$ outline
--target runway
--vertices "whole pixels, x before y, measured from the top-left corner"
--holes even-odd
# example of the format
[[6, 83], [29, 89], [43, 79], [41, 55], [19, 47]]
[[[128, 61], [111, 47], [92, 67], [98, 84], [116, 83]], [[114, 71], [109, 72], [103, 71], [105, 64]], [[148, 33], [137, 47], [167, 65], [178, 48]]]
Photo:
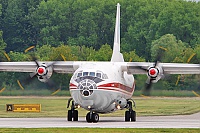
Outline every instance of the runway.
[[197, 114], [189, 115], [168, 116], [155, 116], [141, 117], [137, 117], [137, 121], [135, 122], [124, 122], [124, 117], [100, 117], [100, 121], [97, 123], [88, 123], [85, 121], [85, 117], [80, 117], [78, 122], [69, 122], [64, 118], [0, 118], [0, 128], [41, 128], [58, 127], [56, 128], [63, 127], [79, 127], [100, 128], [200, 128], [200, 113], [195, 113]]

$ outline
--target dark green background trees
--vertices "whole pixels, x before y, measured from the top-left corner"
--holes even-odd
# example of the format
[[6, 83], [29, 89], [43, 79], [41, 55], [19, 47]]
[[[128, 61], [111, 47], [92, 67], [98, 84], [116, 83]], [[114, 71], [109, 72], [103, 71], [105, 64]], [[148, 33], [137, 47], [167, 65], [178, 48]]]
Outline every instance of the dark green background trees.
[[[200, 3], [172, 0], [169, 1], [165, 0], [120, 0], [116, 1], [98, 0], [36, 0], [0, 0], [0, 55], [2, 62], [6, 60], [3, 52], [7, 52], [12, 61], [19, 61], [30, 60], [29, 54], [22, 52], [31, 45], [37, 46], [34, 51], [40, 60], [63, 60], [60, 54], [64, 55], [67, 60], [105, 60], [109, 61], [112, 53], [113, 37], [114, 33], [116, 5], [118, 1], [121, 5], [121, 51], [124, 53], [125, 61], [154, 61], [159, 45], [167, 48], [165, 55], [162, 59], [162, 62], [188, 62], [188, 59], [193, 55], [189, 63], [199, 63], [200, 57]], [[186, 84], [185, 86], [179, 85], [175, 85], [176, 81], [178, 75], [173, 75], [170, 80], [166, 80], [157, 85], [156, 88], [161, 89], [167, 89], [171, 88], [176, 89], [190, 89], [191, 82], [186, 80], [192, 76], [190, 75], [184, 77], [184, 80], [181, 80], [180, 84]], [[2, 84], [10, 84], [16, 87], [14, 83], [9, 83], [8, 78], [2, 78]], [[196, 86], [194, 89], [198, 88], [198, 76], [193, 76]], [[68, 85], [70, 76], [66, 80], [67, 81], [61, 80], [60, 84]], [[14, 74], [12, 82], [20, 77], [21, 74]], [[139, 82], [145, 82], [146, 78], [147, 77], [137, 76], [137, 78], [144, 81]], [[9, 74], [1, 73], [1, 77], [9, 76]], [[166, 87], [165, 83], [171, 87]], [[143, 87], [139, 85], [139, 90]]]

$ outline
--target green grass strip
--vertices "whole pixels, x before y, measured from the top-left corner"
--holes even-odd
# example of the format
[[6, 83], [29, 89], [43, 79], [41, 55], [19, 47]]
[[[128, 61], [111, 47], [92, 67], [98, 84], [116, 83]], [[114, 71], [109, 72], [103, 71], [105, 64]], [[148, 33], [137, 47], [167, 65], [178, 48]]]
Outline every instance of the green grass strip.
[[155, 128], [151, 128], [143, 129], [145, 128], [140, 129], [134, 128], [2, 128], [0, 131], [2, 133], [11, 133], [9, 132], [16, 133], [95, 133], [93, 132], [98, 133], [141, 133], [145, 132], [152, 133], [158, 133], [162, 132], [169, 133], [199, 133], [200, 131], [200, 129], [177, 129]]

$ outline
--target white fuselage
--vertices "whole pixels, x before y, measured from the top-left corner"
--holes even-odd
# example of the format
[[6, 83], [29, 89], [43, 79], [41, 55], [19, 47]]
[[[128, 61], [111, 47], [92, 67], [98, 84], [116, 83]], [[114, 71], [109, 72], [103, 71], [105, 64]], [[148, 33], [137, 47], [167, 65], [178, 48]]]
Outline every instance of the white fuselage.
[[89, 63], [85, 64], [78, 68], [72, 77], [70, 81], [70, 91], [71, 95], [74, 100], [75, 104], [79, 105], [83, 108], [87, 110], [91, 110], [98, 113], [107, 113], [112, 112], [119, 108], [117, 107], [118, 103], [119, 100], [121, 105], [123, 101], [131, 98], [135, 88], [134, 79], [135, 78], [131, 75], [126, 74], [128, 73], [122, 71], [121, 67], [116, 64], [118, 63], [110, 62], [94, 63]]

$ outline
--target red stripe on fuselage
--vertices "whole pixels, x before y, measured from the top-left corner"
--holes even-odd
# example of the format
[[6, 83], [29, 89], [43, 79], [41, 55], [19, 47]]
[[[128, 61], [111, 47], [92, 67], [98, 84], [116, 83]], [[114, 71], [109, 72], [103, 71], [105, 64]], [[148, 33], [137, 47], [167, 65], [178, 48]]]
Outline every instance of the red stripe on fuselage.
[[70, 83], [70, 86], [69, 84], [70, 89], [77, 89], [77, 86], [74, 84]]
[[120, 90], [112, 88], [107, 87], [109, 88], [98, 88], [99, 90], [112, 91], [123, 93], [127, 95], [131, 95], [132, 93], [124, 91], [119, 89]]
[[[99, 85], [97, 88], [101, 90], [109, 90], [116, 91], [127, 94], [128, 95], [129, 95], [134, 91], [135, 87], [135, 82], [132, 87], [133, 88], [124, 85], [120, 83], [106, 83], [108, 84]], [[70, 84], [70, 89], [77, 89], [77, 86], [75, 84], [71, 83]]]
[[135, 82], [132, 87], [133, 88], [124, 85], [120, 83], [106, 83], [108, 84], [99, 85], [98, 87], [99, 89], [104, 88], [111, 88], [111, 86], [114, 90], [114, 88], [118, 88], [124, 91], [131, 93], [134, 91], [135, 87]]

